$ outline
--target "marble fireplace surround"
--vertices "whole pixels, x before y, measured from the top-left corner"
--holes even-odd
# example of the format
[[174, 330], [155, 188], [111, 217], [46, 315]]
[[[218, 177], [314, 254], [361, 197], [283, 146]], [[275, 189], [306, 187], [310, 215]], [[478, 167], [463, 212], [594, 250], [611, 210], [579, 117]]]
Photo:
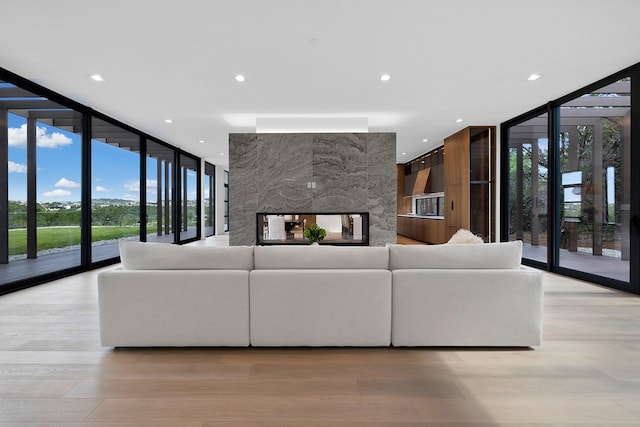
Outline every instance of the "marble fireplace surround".
[[229, 135], [229, 245], [256, 245], [256, 214], [262, 212], [290, 212], [323, 213], [366, 212], [369, 216], [369, 245], [382, 246], [396, 241], [397, 208], [396, 193], [396, 133], [306, 133], [266, 134], [246, 133]]

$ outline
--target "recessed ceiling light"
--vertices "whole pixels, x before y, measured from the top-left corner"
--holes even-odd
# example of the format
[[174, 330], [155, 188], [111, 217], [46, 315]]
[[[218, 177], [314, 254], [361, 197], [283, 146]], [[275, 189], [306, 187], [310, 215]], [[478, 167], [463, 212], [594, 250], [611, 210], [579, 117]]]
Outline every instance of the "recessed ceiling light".
[[245, 82], [246, 80], [245, 76], [240, 74], [239, 74], [235, 76], [235, 80], [238, 82]]
[[402, 152], [402, 153], [400, 154], [404, 156], [408, 154], [406, 152]]
[[220, 156], [224, 156], [226, 154], [222, 152], [221, 151]]
[[463, 119], [459, 118], [456, 120], [456, 123], [459, 123], [463, 121]]
[[426, 138], [421, 141], [423, 142], [428, 142], [428, 138], [427, 140]]
[[206, 142], [203, 140], [199, 140], [198, 142], [202, 144], [202, 143]]
[[172, 123], [172, 120], [168, 118], [164, 120], [166, 124], [167, 123], [169, 124]]
[[94, 74], [89, 76], [91, 79], [97, 82], [103, 82], [104, 80], [104, 78], [98, 74]]
[[387, 73], [381, 75], [380, 80], [384, 82], [389, 81], [391, 79], [391, 75]]
[[534, 81], [540, 78], [542, 76], [538, 74], [532, 74], [526, 79], [529, 81]]

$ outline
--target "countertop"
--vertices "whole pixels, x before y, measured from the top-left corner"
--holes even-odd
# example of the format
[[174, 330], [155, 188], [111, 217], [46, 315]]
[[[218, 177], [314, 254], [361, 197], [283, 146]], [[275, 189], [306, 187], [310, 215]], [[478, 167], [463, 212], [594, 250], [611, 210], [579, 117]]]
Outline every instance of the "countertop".
[[444, 220], [444, 216], [424, 216], [413, 214], [398, 214], [399, 217], [407, 217], [425, 219], [440, 220]]

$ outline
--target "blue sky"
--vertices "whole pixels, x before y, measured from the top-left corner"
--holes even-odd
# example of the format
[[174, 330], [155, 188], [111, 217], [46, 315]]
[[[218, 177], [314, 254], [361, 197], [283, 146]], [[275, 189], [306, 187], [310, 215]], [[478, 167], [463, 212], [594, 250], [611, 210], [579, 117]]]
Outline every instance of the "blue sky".
[[[37, 202], [81, 201], [81, 136], [73, 133], [38, 122], [37, 127]], [[140, 181], [139, 176], [139, 155], [99, 141], [92, 141], [92, 198], [105, 198], [139, 200]], [[9, 171], [9, 200], [26, 201], [27, 174], [26, 119], [9, 113], [9, 145], [8, 149]], [[151, 201], [156, 199], [156, 178], [147, 179], [147, 196]], [[190, 171], [189, 188], [189, 199], [195, 199], [196, 187], [195, 173]], [[148, 171], [155, 171], [155, 160], [147, 159]]]

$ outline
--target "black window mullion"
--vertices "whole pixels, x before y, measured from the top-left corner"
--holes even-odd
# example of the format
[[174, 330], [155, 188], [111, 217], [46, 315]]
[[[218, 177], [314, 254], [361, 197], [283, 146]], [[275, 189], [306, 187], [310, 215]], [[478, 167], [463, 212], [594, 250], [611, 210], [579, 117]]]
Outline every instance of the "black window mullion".
[[547, 271], [553, 271], [558, 267], [559, 261], [561, 216], [560, 211], [561, 173], [560, 155], [559, 124], [560, 114], [559, 107], [554, 106], [553, 103], [548, 103], [547, 107], [548, 127], [548, 168], [549, 174], [547, 188], [547, 236], [548, 240], [547, 249]]
[[0, 108], [0, 179], [2, 183], [0, 186], [0, 264], [8, 264], [9, 248], [8, 236], [9, 220], [8, 187], [8, 110], [5, 108]]
[[91, 190], [91, 118], [90, 114], [84, 113], [82, 116], [82, 132], [81, 139], [82, 143], [81, 158], [81, 222], [81, 265], [85, 267], [89, 266], [91, 262], [92, 239]]

